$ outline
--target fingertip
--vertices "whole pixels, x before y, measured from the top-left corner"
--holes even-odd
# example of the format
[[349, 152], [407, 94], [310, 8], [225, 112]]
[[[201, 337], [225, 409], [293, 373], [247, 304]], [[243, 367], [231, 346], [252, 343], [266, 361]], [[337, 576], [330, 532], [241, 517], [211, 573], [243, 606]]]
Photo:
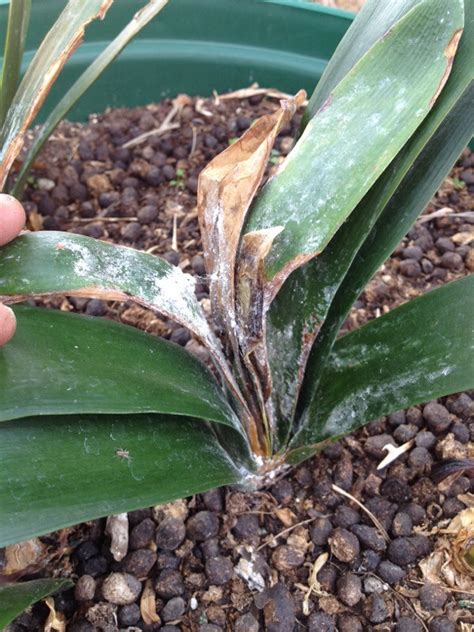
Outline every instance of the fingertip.
[[26, 219], [26, 215], [23, 207], [21, 203], [13, 197], [7, 194], [0, 193], [0, 246], [4, 245], [14, 239], [24, 227]]
[[6, 344], [13, 336], [15, 332], [16, 328], [16, 319], [14, 314], [12, 310], [8, 307], [4, 305], [0, 304], [0, 347]]

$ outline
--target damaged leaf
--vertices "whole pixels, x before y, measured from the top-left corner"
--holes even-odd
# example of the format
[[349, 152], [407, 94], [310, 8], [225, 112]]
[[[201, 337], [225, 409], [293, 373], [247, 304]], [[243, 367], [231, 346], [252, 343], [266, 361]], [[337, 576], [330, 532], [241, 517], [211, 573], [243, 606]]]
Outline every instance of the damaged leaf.
[[[371, 277], [393, 250], [442, 183], [443, 178], [471, 137], [474, 112], [473, 68], [469, 61], [474, 55], [474, 6], [472, 2], [466, 9], [466, 24], [450, 77], [442, 94], [421, 126], [338, 231], [322, 254], [294, 272], [286, 282], [270, 307], [267, 326], [267, 343], [274, 387], [273, 402], [283, 440], [288, 434], [310, 349], [316, 339], [314, 351], [309, 357], [301, 398], [310, 397], [315, 388], [339, 329], [353, 303]], [[292, 370], [295, 365], [299, 371]]]
[[[270, 295], [274, 296], [290, 273], [323, 250], [331, 238], [424, 119], [448, 76], [453, 60], [453, 53], [463, 27], [463, 0], [431, 0], [421, 2], [404, 16], [370, 48], [337, 85], [306, 127], [301, 137], [277, 173], [265, 186], [250, 210], [245, 229], [246, 233], [282, 225], [285, 229], [278, 235], [265, 262]], [[351, 170], [351, 176], [341, 187], [341, 163]], [[417, 64], [412, 63], [416, 54]]]
[[156, 610], [156, 595], [151, 581], [149, 578], [146, 582], [140, 601], [140, 610], [141, 616], [146, 625], [150, 625], [162, 622]]
[[[258, 238], [257, 253], [250, 252], [257, 240], [250, 235], [244, 245], [244, 254], [239, 256], [242, 267], [238, 272], [238, 298], [236, 294], [235, 282], [237, 253], [242, 229], [248, 209], [261, 183], [274, 142], [281, 128], [288, 123], [306, 96], [301, 90], [294, 98], [281, 101], [281, 108], [274, 113], [260, 118], [245, 132], [243, 136], [210, 162], [208, 166], [200, 173], [198, 191], [198, 214], [204, 250], [206, 270], [210, 280], [210, 295], [214, 320], [224, 331], [233, 351], [235, 364], [246, 393], [250, 413], [246, 424], [254, 450], [258, 453], [268, 453], [268, 426], [265, 431], [267, 441], [263, 437], [254, 418], [265, 417], [264, 402], [269, 392], [269, 373], [263, 349], [259, 355], [260, 368], [256, 369], [247, 356], [255, 339], [261, 338], [263, 304], [262, 283], [253, 283], [254, 273], [253, 266], [268, 253], [274, 228], [263, 237], [263, 242]], [[245, 369], [241, 363], [241, 355], [244, 359]], [[251, 393], [256, 391], [256, 402]]]
[[168, 0], [149, 0], [147, 4], [138, 11], [131, 20], [119, 34], [96, 58], [65, 94], [51, 112], [36, 134], [33, 142], [28, 149], [11, 193], [17, 197], [21, 196], [30, 169], [46, 141], [59, 123], [68, 113], [78, 100], [113, 61], [136, 34], [167, 4]]
[[86, 25], [98, 18], [103, 19], [114, 0], [70, 0], [44, 39], [28, 68], [11, 103], [1, 132], [0, 167], [0, 191], [4, 188], [5, 182], [12, 164], [22, 148], [26, 130], [34, 119], [51, 87], [65, 63], [82, 41]]
[[20, 301], [29, 296], [42, 296], [60, 293], [73, 296], [94, 297], [106, 300], [133, 300], [143, 306], [158, 312], [186, 327], [206, 344], [214, 360], [234, 392], [239, 392], [221, 351], [220, 347], [206, 320], [194, 293], [194, 279], [163, 259], [129, 248], [70, 233], [49, 231], [23, 235], [0, 250], [0, 300], [11, 303]]
[[302, 90], [292, 99], [282, 100], [280, 109], [272, 114], [261, 117], [239, 139], [211, 161], [199, 175], [198, 198], [198, 214], [204, 250], [206, 269], [210, 279], [210, 295], [217, 320], [226, 327], [227, 332], [236, 352], [235, 313], [234, 305], [235, 301], [234, 272], [238, 247], [247, 212], [260, 184], [277, 135], [282, 127], [286, 125], [306, 96]]

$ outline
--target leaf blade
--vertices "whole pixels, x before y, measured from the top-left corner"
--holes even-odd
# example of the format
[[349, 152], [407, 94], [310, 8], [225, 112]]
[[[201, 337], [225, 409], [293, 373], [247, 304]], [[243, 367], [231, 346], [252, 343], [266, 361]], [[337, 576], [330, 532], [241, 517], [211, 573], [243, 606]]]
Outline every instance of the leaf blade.
[[0, 424], [0, 542], [2, 546], [85, 521], [166, 502], [219, 486], [240, 482], [245, 473], [234, 466], [217, 441], [210, 427], [192, 419], [155, 415], [128, 415], [114, 416], [100, 415], [71, 417], [42, 417], [40, 425], [34, 417]]
[[10, 168], [22, 147], [25, 133], [43, 102], [49, 90], [68, 58], [81, 42], [85, 28], [91, 21], [104, 17], [113, 0], [70, 0], [44, 39], [28, 68], [11, 103], [7, 116], [1, 131], [0, 172], [0, 191], [4, 187]]
[[[471, 83], [453, 109], [449, 117], [419, 155], [414, 165], [381, 213], [363, 243], [339, 286], [326, 315], [326, 319], [319, 333], [309, 359], [301, 396], [301, 406], [306, 406], [323, 371], [324, 366], [338, 332], [350, 309], [365, 285], [383, 262], [390, 254], [424, 208], [440, 185], [471, 136], [469, 125], [474, 115], [474, 84]], [[433, 161], [433, 155], [439, 156], [437, 161]]]
[[474, 384], [474, 329], [472, 321], [474, 306], [474, 274], [438, 288], [372, 321], [337, 341], [317, 391], [318, 406], [314, 406], [315, 416], [304, 425], [291, 444], [295, 446], [315, 444], [331, 436], [340, 436], [375, 418], [414, 404], [471, 388]]
[[20, 1], [10, 3], [9, 10], [7, 30], [3, 60], [0, 94], [0, 129], [3, 124], [7, 113], [18, 86], [26, 36], [31, 10], [31, 0], [18, 0]]
[[17, 333], [11, 342], [0, 350], [0, 421], [32, 416], [100, 413], [109, 414], [159, 413], [197, 417], [226, 424], [240, 431], [239, 422], [210, 371], [193, 356], [177, 345], [126, 326], [106, 320], [38, 308], [16, 307]]
[[329, 96], [331, 92], [351, 69], [380, 38], [401, 18], [423, 0], [401, 0], [397, 2], [381, 3], [377, 0], [367, 0], [353, 21], [340, 42], [324, 71], [310, 99], [301, 124], [305, 126], [309, 120], [323, 104]]
[[82, 74], [61, 99], [48, 116], [28, 150], [12, 190], [12, 196], [21, 197], [25, 185], [29, 170], [46, 141], [59, 123], [64, 118], [79, 99], [128, 44], [138, 32], [156, 16], [169, 0], [148, 0], [148, 4], [138, 11], [127, 25]]
[[0, 586], [0, 629], [2, 629], [10, 623], [28, 607], [38, 601], [60, 590], [66, 589], [74, 585], [72, 581], [65, 579], [38, 579], [25, 582]]
[[[275, 409], [280, 411], [280, 436], [283, 443], [290, 432], [290, 423], [295, 411], [294, 402], [301, 386], [305, 370], [307, 374], [301, 397], [307, 400], [314, 388], [339, 328], [364, 285], [388, 256], [435, 192], [469, 138], [474, 112], [473, 100], [470, 91], [474, 72], [469, 62], [474, 54], [474, 6], [471, 2], [466, 11], [465, 28], [448, 82], [433, 109], [417, 131], [339, 230], [321, 255], [294, 272], [286, 282], [272, 304], [268, 315], [267, 334], [272, 355], [270, 361], [275, 386], [273, 396]], [[310, 355], [310, 350], [321, 328], [321, 333]], [[333, 331], [330, 336], [322, 333], [329, 328]], [[370, 252], [374, 247], [378, 256], [372, 257]], [[333, 299], [337, 304], [330, 310]], [[343, 303], [339, 296], [347, 296]], [[355, 282], [354, 291], [348, 290]]]
[[48, 295], [57, 293], [115, 300], [133, 300], [146, 307], [159, 312], [187, 327], [206, 344], [212, 356], [231, 388], [238, 396], [238, 389], [222, 354], [219, 344], [209, 326], [194, 293], [194, 279], [161, 258], [130, 248], [70, 233], [51, 231], [24, 234], [0, 250], [0, 297], [7, 302], [17, 302], [23, 297], [35, 295]]
[[[463, 9], [462, 0], [447, 4], [447, 0], [432, 0], [421, 3], [402, 18], [383, 39], [379, 40], [337, 86], [325, 104], [309, 122], [302, 136], [278, 173], [267, 184], [252, 208], [246, 230], [251, 231], [280, 226], [286, 227], [278, 236], [266, 261], [266, 274], [269, 281], [269, 296], [274, 297], [283, 282], [292, 271], [322, 251], [336, 231], [424, 119], [447, 78], [463, 25]], [[352, 178], [340, 187], [340, 162], [351, 167], [357, 165]], [[316, 174], [302, 181], [300, 173]], [[417, 54], [417, 65], [410, 63], [415, 50]]]

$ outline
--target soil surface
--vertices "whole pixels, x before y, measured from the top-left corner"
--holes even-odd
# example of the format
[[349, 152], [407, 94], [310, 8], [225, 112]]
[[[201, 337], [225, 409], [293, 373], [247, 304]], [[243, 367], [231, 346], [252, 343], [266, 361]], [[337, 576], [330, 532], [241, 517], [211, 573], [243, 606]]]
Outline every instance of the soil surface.
[[[245, 493], [232, 489], [220, 489], [167, 505], [129, 513], [129, 552], [120, 563], [113, 559], [104, 520], [97, 520], [40, 539], [49, 551], [32, 576], [67, 576], [75, 580], [75, 588], [54, 596], [55, 611], [64, 615], [67, 632], [155, 631], [234, 632], [349, 631], [448, 632], [471, 629], [473, 594], [431, 583], [440, 579], [423, 573], [419, 563], [443, 545], [438, 531], [473, 502], [474, 477], [470, 471], [435, 484], [431, 466], [443, 459], [473, 457], [474, 397], [472, 390], [378, 419], [334, 445], [261, 492]], [[62, 123], [36, 164], [25, 197], [31, 228], [67, 230], [157, 253], [197, 277], [196, 292], [200, 301], [209, 301], [196, 214], [197, 176], [204, 165], [252, 124], [253, 119], [276, 108], [276, 101], [259, 95], [247, 99], [191, 99], [174, 121], [178, 127], [162, 135], [156, 133], [173, 106], [170, 100], [142, 108], [113, 110], [91, 117], [87, 125]], [[473, 210], [474, 156], [467, 149], [424, 213], [362, 294], [344, 327], [347, 331], [431, 288], [474, 271], [474, 218], [455, 214]], [[52, 307], [115, 319], [170, 339], [203, 356], [203, 350], [186, 330], [135, 305], [64, 297], [47, 303]], [[42, 602], [16, 620], [9, 632], [41, 631], [50, 609]], [[270, 170], [289, 152], [298, 119], [278, 136]], [[410, 448], [384, 469], [377, 470], [387, 443], [399, 446], [410, 441]], [[155, 131], [135, 147], [123, 147], [134, 138]], [[341, 187], [347, 176], [341, 164]], [[442, 217], [426, 218], [437, 210]], [[363, 505], [344, 495], [344, 490]]]

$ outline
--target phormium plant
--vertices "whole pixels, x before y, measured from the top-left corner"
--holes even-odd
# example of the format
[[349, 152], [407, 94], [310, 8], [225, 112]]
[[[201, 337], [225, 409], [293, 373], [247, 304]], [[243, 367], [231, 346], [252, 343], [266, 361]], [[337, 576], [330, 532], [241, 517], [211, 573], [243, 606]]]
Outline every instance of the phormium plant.
[[[473, 103], [474, 6], [461, 0], [400, 0], [394, 3], [368, 0], [339, 46], [309, 102], [299, 140], [277, 172], [261, 189], [261, 181], [276, 135], [292, 116], [305, 94], [282, 102], [279, 111], [258, 120], [241, 138], [213, 160], [201, 174], [198, 195], [199, 216], [212, 308], [208, 319], [195, 298], [192, 278], [158, 257], [73, 234], [50, 232], [25, 234], [0, 252], [0, 298], [8, 304], [57, 293], [114, 300], [133, 300], [186, 326], [207, 347], [214, 366], [210, 369], [180, 347], [117, 323], [38, 308], [17, 306], [18, 329], [14, 340], [0, 352], [0, 544], [8, 544], [85, 520], [157, 504], [222, 485], [259, 486], [341, 436], [385, 413], [474, 386], [472, 350], [473, 277], [458, 280], [412, 301], [342, 337], [336, 336], [354, 300], [422, 211], [472, 135]], [[5, 136], [8, 157], [16, 154], [9, 135]], [[4, 157], [3, 172], [12, 164]]]

